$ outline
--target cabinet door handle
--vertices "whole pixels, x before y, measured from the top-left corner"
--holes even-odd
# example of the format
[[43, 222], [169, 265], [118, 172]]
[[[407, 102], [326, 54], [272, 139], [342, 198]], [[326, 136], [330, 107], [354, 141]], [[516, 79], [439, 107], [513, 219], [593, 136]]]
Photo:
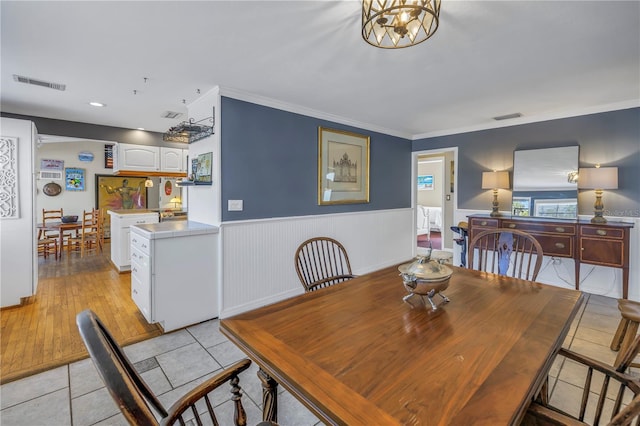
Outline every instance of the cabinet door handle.
[[597, 232], [596, 233], [601, 236], [605, 236], [607, 235], [607, 231], [606, 230], [599, 229], [595, 231]]
[[137, 268], [134, 267], [133, 270], [133, 272], [137, 272]]
[[563, 243], [557, 242], [559, 243], [555, 243], [555, 245], [556, 247], [561, 249], [565, 248], [565, 244]]
[[147, 245], [145, 244], [140, 245], [144, 248], [147, 248]]
[[482, 225], [480, 226], [486, 226], [487, 224], [487, 222], [486, 221], [482, 221], [480, 224]]
[[132, 241], [132, 242], [137, 243], [137, 239], [133, 238]]
[[508, 227], [512, 229], [516, 228], [517, 225], [513, 223], [509, 224]]
[[563, 227], [557, 227], [555, 228], [556, 232], [565, 232], [565, 228]]
[[133, 289], [133, 293], [136, 294], [138, 294], [138, 291], [135, 289]]

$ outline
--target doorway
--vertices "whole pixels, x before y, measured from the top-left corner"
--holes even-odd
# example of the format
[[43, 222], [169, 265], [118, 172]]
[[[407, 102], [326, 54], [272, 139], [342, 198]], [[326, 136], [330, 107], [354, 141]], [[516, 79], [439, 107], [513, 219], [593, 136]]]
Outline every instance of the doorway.
[[430, 247], [439, 250], [453, 251], [453, 232], [451, 228], [453, 224], [454, 213], [457, 207], [456, 192], [456, 186], [457, 148], [445, 148], [441, 149], [414, 152], [412, 159], [413, 169], [412, 190], [412, 204], [415, 211], [414, 221], [416, 240], [416, 251], [421, 247]]

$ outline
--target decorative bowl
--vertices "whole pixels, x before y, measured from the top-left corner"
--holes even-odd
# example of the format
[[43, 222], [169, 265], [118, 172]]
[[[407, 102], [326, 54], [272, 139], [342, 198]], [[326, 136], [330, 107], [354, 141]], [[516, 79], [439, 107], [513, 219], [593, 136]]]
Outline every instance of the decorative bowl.
[[77, 222], [78, 218], [78, 216], [76, 215], [68, 215], [66, 216], [62, 216], [61, 219], [62, 223], [73, 223]]
[[398, 269], [403, 280], [403, 284], [409, 294], [402, 299], [406, 302], [411, 297], [415, 295], [426, 296], [433, 310], [437, 310], [437, 306], [433, 302], [432, 298], [437, 294], [442, 298], [445, 304], [450, 300], [441, 292], [448, 288], [450, 279], [453, 272], [449, 267], [435, 260], [430, 260], [430, 256], [420, 256], [412, 262], [398, 266]]

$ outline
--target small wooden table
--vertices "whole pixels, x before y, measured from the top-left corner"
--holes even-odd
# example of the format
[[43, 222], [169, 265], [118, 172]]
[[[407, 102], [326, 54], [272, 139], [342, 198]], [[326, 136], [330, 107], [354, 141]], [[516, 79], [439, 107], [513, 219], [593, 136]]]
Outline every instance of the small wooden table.
[[63, 233], [66, 231], [76, 231], [83, 228], [82, 220], [75, 222], [70, 223], [56, 222], [47, 222], [46, 224], [40, 223], [37, 224], [37, 229], [40, 231], [48, 231], [57, 232], [59, 236], [58, 239], [58, 259], [61, 259], [62, 255], [63, 247]]
[[222, 331], [260, 366], [259, 376], [264, 383], [264, 419], [277, 420], [276, 386], [280, 383], [323, 421], [329, 424], [420, 424], [441, 425], [456, 424], [495, 425], [518, 424], [532, 399], [539, 390], [583, 300], [582, 292], [455, 267], [449, 288], [444, 292], [452, 301], [433, 312], [416, 296], [406, 303], [401, 300], [406, 294], [397, 267], [393, 266], [320, 291], [308, 293], [220, 321]]

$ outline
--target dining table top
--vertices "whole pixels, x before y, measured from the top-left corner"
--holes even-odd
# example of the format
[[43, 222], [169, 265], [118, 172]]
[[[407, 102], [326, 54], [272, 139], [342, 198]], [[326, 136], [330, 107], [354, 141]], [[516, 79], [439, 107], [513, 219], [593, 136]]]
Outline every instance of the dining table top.
[[266, 372], [327, 424], [367, 425], [398, 424], [447, 425], [452, 424], [496, 425], [519, 424], [530, 402], [541, 388], [555, 356], [562, 344], [583, 300], [583, 294], [578, 291], [451, 266], [453, 271], [448, 288], [444, 292], [451, 301], [434, 311], [417, 295], [403, 302], [403, 297], [408, 294], [394, 265], [318, 291], [307, 293], [219, 321], [221, 331]]

